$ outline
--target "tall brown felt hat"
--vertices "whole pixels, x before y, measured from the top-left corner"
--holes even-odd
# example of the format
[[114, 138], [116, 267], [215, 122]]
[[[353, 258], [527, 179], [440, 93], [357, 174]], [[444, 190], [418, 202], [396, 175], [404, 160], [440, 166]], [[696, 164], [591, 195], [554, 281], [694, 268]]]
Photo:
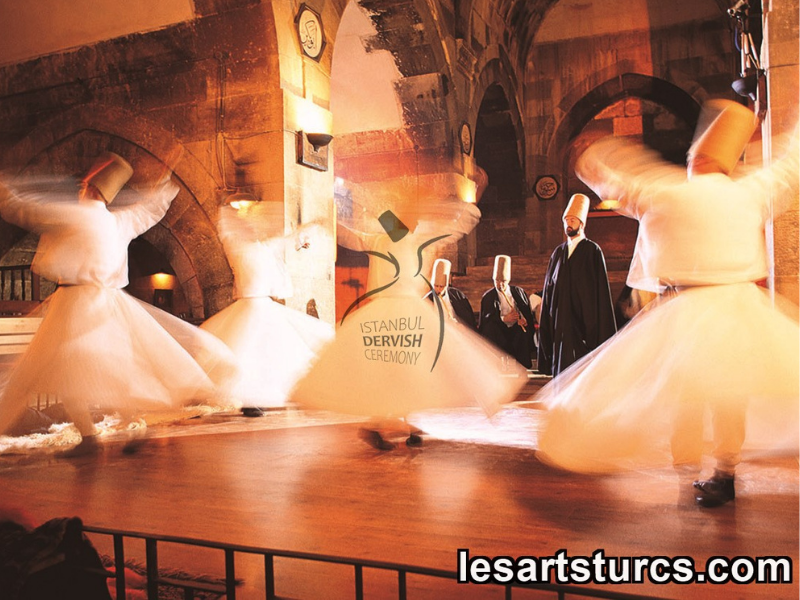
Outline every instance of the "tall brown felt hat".
[[435, 286], [439, 285], [444, 286], [448, 285], [451, 271], [451, 263], [449, 260], [440, 258], [435, 260], [432, 270], [432, 278], [431, 283]]
[[741, 104], [728, 100], [717, 99], [706, 102], [703, 107], [699, 119], [694, 141], [688, 152], [689, 159], [695, 156], [700, 155], [712, 160], [727, 174], [731, 174], [758, 125], [758, 119], [754, 112]]
[[91, 185], [98, 190], [106, 204], [110, 204], [124, 186], [129, 180], [133, 174], [133, 169], [131, 165], [121, 157], [114, 153], [107, 153], [97, 160], [84, 178], [84, 182]]
[[510, 256], [504, 255], [497, 255], [495, 258], [493, 273], [493, 280], [501, 280], [510, 281], [511, 277], [511, 260]]
[[562, 220], [570, 216], [572, 216], [578, 219], [585, 225], [587, 220], [590, 204], [590, 199], [585, 195], [581, 193], [577, 193], [572, 195], [562, 217]]

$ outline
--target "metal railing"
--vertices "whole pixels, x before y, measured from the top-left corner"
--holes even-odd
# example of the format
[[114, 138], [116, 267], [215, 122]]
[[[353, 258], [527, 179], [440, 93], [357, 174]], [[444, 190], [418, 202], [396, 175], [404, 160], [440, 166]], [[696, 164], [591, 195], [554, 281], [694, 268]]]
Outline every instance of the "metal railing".
[[[165, 535], [155, 535], [91, 526], [83, 526], [86, 533], [112, 536], [114, 549], [114, 572], [109, 572], [108, 576], [115, 579], [116, 597], [122, 600], [126, 595], [124, 539], [129, 538], [143, 540], [145, 545], [147, 600], [159, 600], [159, 586], [164, 585], [182, 589], [186, 600], [192, 600], [198, 592], [213, 593], [223, 596], [228, 600], [235, 600], [237, 584], [235, 558], [238, 553], [263, 556], [264, 563], [265, 599], [270, 600], [279, 600], [275, 593], [276, 579], [273, 559], [280, 558], [352, 566], [356, 600], [364, 600], [364, 568], [393, 572], [397, 574], [398, 600], [407, 600], [407, 574], [418, 575], [458, 582], [458, 574], [454, 571], [422, 567], [383, 561], [359, 559], [313, 553], [230, 544]], [[221, 550], [224, 554], [225, 576], [221, 583], [214, 583], [161, 576], [158, 563], [158, 542]], [[657, 597], [600, 589], [554, 584], [532, 584], [511, 583], [507, 584], [488, 584], [490, 588], [504, 587], [506, 600], [512, 600], [513, 589], [534, 589], [553, 593], [555, 598], [562, 600], [568, 597], [587, 598], [602, 598], [610, 600], [657, 600]]]
[[30, 265], [14, 265], [12, 266], [0, 266], [0, 316], [17, 316], [27, 314], [41, 302], [41, 289], [39, 276], [31, 271]]
[[40, 301], [40, 281], [39, 276], [32, 272], [30, 265], [14, 265], [10, 266], [0, 266], [0, 300], [7, 301]]

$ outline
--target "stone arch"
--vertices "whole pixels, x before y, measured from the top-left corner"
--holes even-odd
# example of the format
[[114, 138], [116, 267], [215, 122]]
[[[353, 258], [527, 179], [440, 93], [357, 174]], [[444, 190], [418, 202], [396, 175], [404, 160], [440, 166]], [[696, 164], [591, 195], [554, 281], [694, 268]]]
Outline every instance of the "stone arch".
[[690, 94], [673, 83], [655, 77], [634, 73], [626, 73], [605, 81], [577, 99], [566, 95], [561, 104], [565, 111], [564, 116], [555, 128], [547, 146], [546, 156], [561, 157], [572, 139], [582, 130], [591, 119], [606, 107], [623, 98], [634, 97], [652, 101], [663, 106], [687, 123], [696, 123], [700, 110], [700, 103]]
[[[567, 106], [563, 117], [549, 141], [547, 152], [551, 172], [557, 174], [562, 184], [556, 201], [547, 204], [547, 218], [554, 222], [559, 221], [570, 193], [581, 192], [595, 196], [574, 174], [574, 163], [581, 147], [604, 135], [640, 135], [643, 141], [661, 151], [668, 158], [681, 163], [691, 141], [692, 133], [700, 111], [700, 104], [692, 95], [672, 83], [654, 77], [633, 73], [627, 73], [606, 80]], [[614, 216], [590, 213], [592, 224], [587, 228], [593, 240], [603, 247], [612, 283], [612, 293], [618, 293], [633, 250], [637, 227], [636, 222], [622, 217], [595, 219], [594, 216]], [[548, 241], [552, 246], [562, 240], [561, 231], [554, 228]], [[638, 123], [640, 130], [626, 129], [628, 122]], [[650, 131], [660, 133], [650, 138]]]
[[493, 85], [487, 88], [479, 109], [474, 137], [474, 153], [476, 164], [485, 171], [488, 177], [488, 185], [480, 201], [481, 210], [484, 215], [524, 211], [526, 190], [524, 171], [519, 153], [519, 138], [509, 113], [510, 104], [501, 86]]
[[509, 115], [516, 135], [517, 149], [520, 164], [524, 171], [525, 165], [525, 141], [524, 128], [518, 93], [518, 85], [504, 52], [500, 48], [497, 58], [490, 59], [483, 67], [475, 83], [468, 108], [468, 120], [474, 132], [480, 107], [488, 88], [493, 85], [501, 87], [508, 102]]
[[482, 213], [482, 218], [475, 232], [475, 258], [480, 259], [499, 253], [520, 254], [521, 246], [516, 248], [514, 240], [522, 240], [523, 236], [521, 230], [514, 235], [509, 235], [511, 225], [518, 229], [523, 222], [521, 218], [525, 210], [525, 200], [527, 185], [525, 181], [525, 143], [524, 126], [519, 103], [518, 84], [503, 48], [493, 46], [487, 54], [490, 58], [482, 66], [474, 82], [468, 110], [468, 122], [472, 127], [474, 141], [472, 152], [475, 163], [488, 174], [488, 185], [479, 203]]
[[[655, 77], [633, 73], [627, 73], [622, 75], [608, 79], [568, 105], [573, 99], [567, 96], [562, 104], [565, 109], [563, 117], [550, 138], [546, 152], [551, 172], [560, 173], [563, 184], [560, 191], [561, 207], [570, 193], [568, 183], [571, 176], [570, 149], [574, 141], [592, 119], [608, 107], [623, 99], [637, 99], [651, 102], [662, 107], [693, 130], [700, 111], [700, 104], [689, 93], [672, 83]], [[678, 163], [689, 144], [671, 153]], [[606, 134], [616, 133], [607, 130]]]
[[[199, 320], [206, 318], [229, 303], [232, 289], [232, 274], [213, 223], [218, 203], [217, 184], [203, 164], [180, 144], [168, 130], [138, 114], [102, 105], [84, 105], [64, 112], [38, 126], [5, 153], [4, 163], [21, 165], [19, 172], [29, 169], [47, 169], [52, 172], [79, 173], [85, 170], [96, 153], [109, 149], [134, 158], [137, 169], [142, 168], [142, 175], [136, 174], [130, 183], [144, 183], [143, 177], [156, 175], [175, 148], [181, 148], [182, 156], [173, 173], [173, 179], [181, 188], [164, 220], [142, 236], [161, 252], [171, 264], [187, 298], [193, 318]], [[11, 245], [24, 234], [17, 232]]]
[[[557, 197], [542, 207], [540, 219], [555, 220], [559, 218], [567, 199], [568, 188], [566, 184], [571, 176], [569, 161], [571, 145], [576, 137], [591, 120], [604, 109], [622, 99], [637, 98], [650, 101], [663, 107], [693, 128], [700, 111], [700, 99], [703, 95], [703, 90], [698, 88], [693, 94], [668, 81], [639, 73], [627, 72], [623, 74], [600, 79], [604, 73], [600, 73], [596, 78], [602, 82], [587, 90], [588, 85], [576, 86], [582, 93], [576, 90], [564, 96], [556, 112], [561, 117], [551, 116], [534, 138], [538, 140], [538, 147], [535, 153], [540, 161], [540, 172], [559, 175], [561, 184]], [[548, 246], [557, 243], [561, 236], [559, 229], [552, 229], [544, 241]]]

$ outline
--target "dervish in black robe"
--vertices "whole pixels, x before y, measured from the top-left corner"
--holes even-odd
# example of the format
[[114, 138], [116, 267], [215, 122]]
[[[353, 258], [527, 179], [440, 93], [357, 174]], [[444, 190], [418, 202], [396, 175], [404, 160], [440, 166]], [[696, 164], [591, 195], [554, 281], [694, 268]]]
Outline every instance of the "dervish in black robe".
[[493, 287], [482, 296], [479, 318], [478, 330], [481, 335], [504, 352], [514, 357], [516, 361], [528, 369], [532, 367], [532, 353], [535, 347], [533, 336], [535, 324], [535, 319], [532, 314], [529, 298], [524, 290], [517, 286], [509, 285], [509, 290], [519, 312], [527, 322], [525, 330], [518, 324], [508, 327], [501, 319], [499, 292]]
[[[474, 312], [470, 303], [465, 294], [458, 289], [448, 285], [446, 292], [450, 300], [457, 321], [461, 324], [475, 331], [477, 328]], [[435, 292], [431, 291], [426, 294], [425, 298], [433, 302], [433, 296]]]
[[616, 333], [616, 324], [604, 257], [600, 246], [588, 239], [583, 239], [576, 246], [571, 257], [568, 257], [568, 245], [566, 241], [554, 250], [547, 269], [542, 295], [542, 305], [539, 328], [538, 361], [538, 372], [556, 376], [572, 364], [599, 346]]

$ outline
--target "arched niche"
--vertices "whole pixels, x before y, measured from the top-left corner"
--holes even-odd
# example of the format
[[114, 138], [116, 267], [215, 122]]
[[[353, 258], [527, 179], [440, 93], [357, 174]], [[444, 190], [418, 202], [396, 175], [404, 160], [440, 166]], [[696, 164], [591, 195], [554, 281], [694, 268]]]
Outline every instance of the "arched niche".
[[[560, 219], [570, 195], [579, 192], [593, 194], [575, 177], [574, 164], [577, 156], [593, 141], [607, 135], [627, 136], [658, 149], [668, 159], [681, 164], [690, 143], [700, 108], [699, 102], [690, 94], [672, 83], [650, 76], [634, 73], [628, 73], [618, 77], [609, 78], [580, 97], [572, 98], [570, 104], [564, 103], [565, 112], [549, 138], [546, 149], [548, 164], [544, 172], [556, 175], [560, 184], [559, 194], [551, 200], [539, 201], [538, 217], [544, 224], [544, 248], [552, 248], [563, 241]], [[631, 252], [636, 229], [621, 216], [601, 224], [587, 225], [587, 235], [608, 239], [610, 254], [622, 256]], [[621, 229], [617, 233], [613, 231], [614, 226]]]
[[519, 230], [523, 226], [526, 207], [526, 187], [524, 170], [519, 151], [520, 143], [513, 105], [509, 100], [503, 87], [497, 82], [486, 88], [477, 114], [474, 137], [474, 159], [478, 166], [487, 173], [488, 184], [479, 203], [482, 215], [476, 236], [476, 254], [479, 259], [500, 254], [521, 255], [524, 237]]
[[[134, 187], [147, 185], [161, 176], [170, 158], [178, 147], [171, 135], [152, 122], [119, 109], [96, 106], [75, 108], [36, 128], [7, 153], [5, 164], [15, 164], [17, 173], [44, 173], [81, 176], [100, 153], [111, 150], [128, 159], [135, 168], [135, 173], [129, 184]], [[163, 220], [142, 236], [164, 256], [171, 266], [187, 300], [189, 319], [200, 321], [230, 304], [232, 288], [232, 275], [212, 222], [217, 208], [216, 185], [203, 166], [189, 153], [184, 151], [171, 176], [181, 189]], [[26, 234], [4, 223], [9, 236], [0, 250], [6, 251]]]
[[[561, 197], [552, 207], [552, 220], [560, 219], [569, 197], [575, 193], [585, 193], [593, 200], [585, 230], [588, 237], [599, 244], [604, 252], [614, 298], [622, 291], [639, 228], [636, 221], [614, 213], [595, 209], [600, 199], [575, 176], [575, 162], [585, 148], [602, 137], [613, 135], [645, 144], [660, 152], [665, 159], [680, 165], [685, 164], [685, 155], [691, 143], [700, 107], [688, 93], [667, 82], [646, 76], [633, 74], [605, 82], [575, 103], [562, 122], [562, 127], [553, 138], [562, 141], [550, 150], [557, 156], [562, 157], [558, 170], [563, 186]], [[561, 242], [561, 230], [554, 227], [558, 239], [554, 240], [553, 245]]]

